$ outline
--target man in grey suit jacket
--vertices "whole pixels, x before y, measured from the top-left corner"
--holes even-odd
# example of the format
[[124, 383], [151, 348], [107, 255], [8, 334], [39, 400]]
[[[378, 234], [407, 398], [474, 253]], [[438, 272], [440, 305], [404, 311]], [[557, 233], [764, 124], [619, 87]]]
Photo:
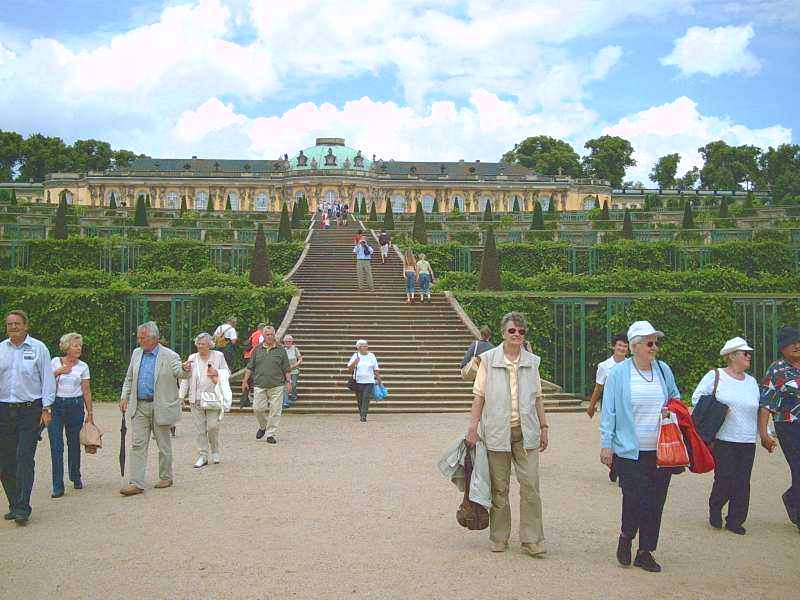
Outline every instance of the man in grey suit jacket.
[[178, 391], [177, 379], [188, 377], [192, 366], [187, 363], [181, 364], [179, 355], [159, 343], [160, 334], [156, 323], [148, 322], [139, 326], [137, 330], [137, 341], [140, 346], [133, 351], [121, 393], [120, 408], [123, 413], [129, 412], [132, 424], [133, 436], [129, 464], [129, 485], [121, 489], [120, 493], [126, 497], [143, 493], [149, 443], [152, 432], [159, 450], [159, 482], [153, 487], [160, 489], [169, 487], [173, 484], [172, 453], [170, 427], [179, 421], [181, 413]]

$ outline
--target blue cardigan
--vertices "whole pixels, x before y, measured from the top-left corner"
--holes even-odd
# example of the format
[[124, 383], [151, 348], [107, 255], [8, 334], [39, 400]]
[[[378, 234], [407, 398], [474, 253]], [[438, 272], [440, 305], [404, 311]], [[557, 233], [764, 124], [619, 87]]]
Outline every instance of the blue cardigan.
[[[628, 358], [610, 371], [603, 389], [603, 394], [600, 423], [601, 443], [601, 448], [610, 448], [618, 456], [629, 459], [637, 460], [639, 456], [639, 443], [634, 424], [630, 391], [631, 363], [632, 359]], [[674, 398], [680, 398], [680, 393], [676, 385], [674, 376], [669, 366], [664, 361], [658, 361], [663, 371], [663, 377], [659, 377], [667, 400]], [[652, 369], [659, 369], [654, 363]]]

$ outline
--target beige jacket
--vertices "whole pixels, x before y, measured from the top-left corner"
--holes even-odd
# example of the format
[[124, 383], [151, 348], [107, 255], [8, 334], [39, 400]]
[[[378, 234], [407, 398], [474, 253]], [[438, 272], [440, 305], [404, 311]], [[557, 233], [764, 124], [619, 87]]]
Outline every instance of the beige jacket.
[[[486, 365], [485, 398], [481, 420], [481, 437], [490, 451], [511, 452], [511, 395], [510, 380], [503, 353], [503, 344], [485, 352], [480, 355], [481, 363]], [[535, 449], [539, 447], [541, 430], [536, 407], [537, 398], [541, 393], [538, 372], [541, 358], [521, 348], [521, 352], [517, 374], [518, 396], [518, 408], [524, 448]]]
[[[198, 379], [196, 372], [198, 361], [197, 353], [193, 353], [188, 357], [187, 361], [194, 361], [194, 367], [189, 373], [189, 377], [180, 381], [179, 396], [182, 399], [188, 399], [189, 404], [194, 404], [199, 400], [197, 391]], [[227, 363], [221, 351], [210, 350], [209, 362], [213, 367], [219, 371], [228, 370]]]
[[[181, 408], [178, 396], [178, 387], [177, 380], [187, 378], [191, 373], [183, 371], [179, 355], [170, 349], [160, 344], [156, 361], [153, 411], [155, 424], [160, 426], [173, 425], [180, 419]], [[121, 399], [128, 399], [128, 409], [127, 414], [132, 418], [136, 413], [137, 403], [137, 384], [140, 364], [143, 351], [138, 347], [133, 351], [122, 389]]]

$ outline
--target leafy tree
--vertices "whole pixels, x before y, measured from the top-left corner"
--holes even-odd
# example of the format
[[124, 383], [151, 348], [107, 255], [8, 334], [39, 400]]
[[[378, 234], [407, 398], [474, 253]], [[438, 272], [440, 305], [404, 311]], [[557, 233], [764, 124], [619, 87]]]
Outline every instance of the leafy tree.
[[394, 223], [392, 207], [391, 208], [391, 203], [387, 198], [386, 203], [383, 224], [383, 228], [388, 231], [394, 230]]
[[412, 235], [413, 240], [421, 244], [427, 244], [427, 231], [424, 211], [423, 211], [421, 202], [417, 202], [413, 226]]
[[632, 240], [634, 236], [633, 229], [632, 219], [628, 208], [626, 208], [624, 214], [623, 224], [622, 231], [622, 236], [624, 239], [628, 239]]
[[759, 164], [764, 185], [769, 189], [776, 205], [783, 205], [785, 198], [800, 195], [800, 144], [783, 144], [777, 148], [771, 147], [759, 157]]
[[22, 149], [24, 139], [18, 132], [0, 130], [0, 182], [11, 182], [15, 172], [22, 161], [23, 156]]
[[502, 287], [500, 275], [499, 262], [495, 238], [491, 224], [485, 231], [485, 241], [482, 258], [478, 290], [485, 290], [502, 291]]
[[34, 134], [25, 139], [22, 145], [22, 159], [20, 168], [19, 179], [25, 181], [32, 180], [38, 182], [43, 182], [47, 173], [68, 171], [71, 167], [71, 157], [68, 148], [59, 137], [47, 137], [40, 134]]
[[373, 222], [373, 223], [377, 221], [377, 219], [376, 202], [373, 201], [370, 206], [369, 219], [369, 221]]
[[545, 229], [544, 217], [542, 209], [541, 204], [538, 200], [534, 200], [534, 212], [532, 220], [530, 230], [541, 230]]
[[266, 247], [266, 240], [263, 228], [263, 224], [259, 221], [251, 257], [251, 263], [249, 279], [254, 286], [265, 287], [270, 284], [270, 274], [268, 258]]
[[695, 166], [689, 170], [680, 178], [676, 179], [676, 185], [678, 189], [694, 189], [697, 183], [700, 178], [700, 172], [699, 168]]
[[693, 213], [692, 209], [692, 205], [691, 201], [686, 201], [684, 204], [684, 211], [683, 215], [682, 228], [686, 230], [690, 229], [694, 229]]
[[514, 198], [512, 210], [513, 213], [519, 213], [520, 209], [519, 200], [517, 196], [514, 197]]
[[300, 210], [300, 202], [295, 202], [292, 207], [291, 220], [291, 225], [292, 229], [299, 229], [301, 225]]
[[487, 201], [485, 205], [483, 217], [483, 221], [490, 223], [493, 221], [493, 214], [492, 210], [491, 201]]
[[109, 196], [109, 208], [112, 209], [116, 209], [117, 207], [116, 199], [116, 195], [113, 191]]
[[608, 201], [606, 198], [603, 203], [601, 214], [601, 220], [605, 221], [609, 221], [610, 219], [609, 209], [608, 205]]
[[362, 198], [361, 201], [359, 214], [366, 215], [367, 213], [366, 199]]
[[61, 192], [59, 195], [59, 203], [56, 211], [55, 218], [54, 235], [55, 239], [63, 240], [68, 238], [66, 222], [66, 212], [67, 206], [65, 193]]
[[278, 241], [283, 241], [288, 242], [292, 240], [292, 233], [290, 219], [286, 203], [284, 203], [282, 208], [278, 236]]
[[138, 195], [135, 208], [134, 225], [144, 227], [148, 226], [147, 208], [146, 206], [145, 199], [143, 195]]
[[183, 216], [187, 211], [187, 203], [186, 196], [182, 194], [181, 198], [180, 211], [180, 216], [183, 217]]
[[19, 203], [17, 201], [16, 190], [12, 189], [10, 193], [10, 197], [9, 202], [11, 206], [15, 206]]
[[725, 219], [729, 218], [729, 198], [726, 196], [722, 196], [719, 207], [718, 218]]
[[229, 193], [226, 197], [225, 211], [230, 212], [232, 211], [231, 198]]
[[677, 152], [660, 157], [654, 166], [649, 176], [651, 180], [657, 183], [661, 189], [671, 189], [675, 187], [676, 181], [676, 175], [678, 164], [680, 160], [680, 156]]
[[4, 189], [0, 189], [0, 203], [4, 203], [9, 202], [10, 198], [8, 191], [8, 190]]
[[576, 177], [580, 176], [581, 172], [578, 154], [568, 142], [543, 135], [530, 137], [515, 145], [513, 149], [503, 155], [502, 161], [523, 166], [541, 174], [553, 176], [560, 174]]
[[434, 199], [431, 212], [434, 214], [439, 214], [440, 210], [439, 205], [438, 195], [437, 197], [434, 197]]
[[111, 165], [114, 154], [109, 143], [102, 141], [92, 139], [75, 141], [69, 149], [71, 156], [71, 169], [74, 171], [84, 173], [88, 171], [106, 171]]
[[719, 140], [707, 144], [698, 149], [704, 160], [704, 164], [700, 172], [700, 181], [703, 186], [710, 189], [740, 189], [740, 183], [745, 181], [752, 182], [757, 182], [761, 179], [758, 167], [758, 160], [761, 153], [760, 149], [754, 146], [744, 145], [736, 147], [730, 146], [723, 141]]
[[615, 189], [620, 187], [627, 167], [636, 166], [636, 161], [632, 158], [633, 148], [629, 141], [617, 136], [605, 135], [588, 141], [583, 146], [591, 152], [583, 160], [584, 171], [589, 176], [608, 180]]

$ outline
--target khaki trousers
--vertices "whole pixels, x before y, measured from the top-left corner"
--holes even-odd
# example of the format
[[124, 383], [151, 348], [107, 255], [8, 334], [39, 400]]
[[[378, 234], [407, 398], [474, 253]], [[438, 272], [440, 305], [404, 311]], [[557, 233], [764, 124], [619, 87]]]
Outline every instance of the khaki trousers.
[[515, 426], [511, 431], [511, 452], [502, 452], [488, 451], [492, 498], [492, 506], [490, 512], [490, 541], [500, 543], [508, 542], [511, 532], [511, 511], [508, 499], [512, 460], [520, 489], [520, 528], [519, 537], [520, 543], [538, 544], [544, 542], [541, 499], [539, 485], [539, 449], [525, 450], [523, 445], [521, 428]]
[[144, 490], [144, 484], [151, 432], [155, 439], [159, 452], [158, 459], [159, 479], [173, 481], [171, 434], [169, 425], [156, 425], [153, 416], [153, 403], [139, 401], [132, 422], [133, 437], [129, 460], [129, 483]]
[[357, 280], [359, 289], [362, 289], [366, 285], [370, 290], [374, 289], [374, 284], [371, 269], [371, 261], [367, 259], [359, 259], [356, 261], [357, 265]]
[[209, 456], [209, 452], [216, 453], [220, 452], [219, 432], [220, 422], [219, 418], [220, 414], [218, 410], [205, 410], [200, 408], [199, 401], [191, 405], [191, 412], [197, 432], [197, 444], [199, 455], [207, 459]]
[[269, 388], [269, 389], [254, 387], [254, 392], [253, 409], [259, 425], [259, 428], [266, 429], [266, 437], [274, 437], [276, 433], [281, 418], [284, 392], [285, 385]]

